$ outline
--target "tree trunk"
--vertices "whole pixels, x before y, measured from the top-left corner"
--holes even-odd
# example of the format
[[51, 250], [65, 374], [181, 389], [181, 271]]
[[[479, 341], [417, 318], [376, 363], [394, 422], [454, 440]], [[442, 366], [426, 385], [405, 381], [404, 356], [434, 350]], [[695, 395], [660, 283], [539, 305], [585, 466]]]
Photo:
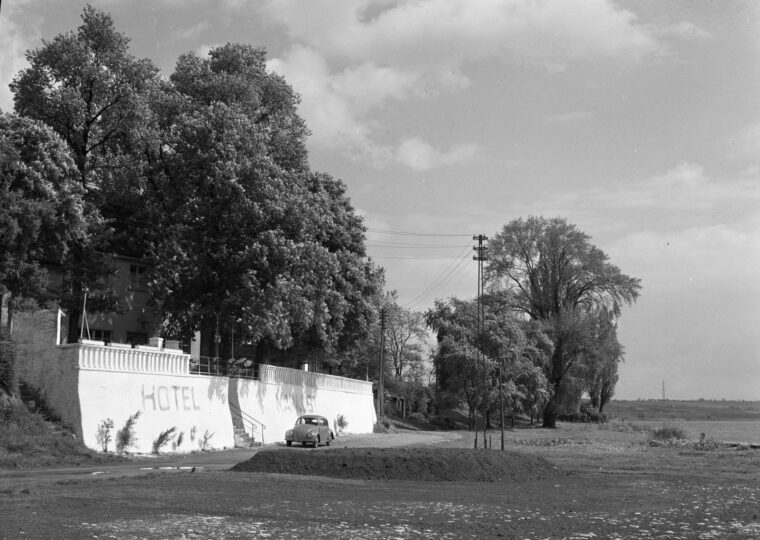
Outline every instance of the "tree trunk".
[[74, 344], [78, 342], [80, 335], [80, 328], [79, 321], [82, 313], [81, 309], [69, 309], [67, 314], [68, 318], [68, 336], [67, 340], [69, 344]]
[[543, 428], [556, 428], [556, 418], [557, 416], [556, 411], [554, 408], [554, 404], [548, 404], [544, 411], [543, 418]]

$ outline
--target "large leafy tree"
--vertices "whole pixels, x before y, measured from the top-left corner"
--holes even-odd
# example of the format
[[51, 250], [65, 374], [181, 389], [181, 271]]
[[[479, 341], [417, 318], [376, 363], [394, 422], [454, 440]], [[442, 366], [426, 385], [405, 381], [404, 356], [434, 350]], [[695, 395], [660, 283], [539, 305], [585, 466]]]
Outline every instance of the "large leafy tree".
[[[58, 35], [38, 48], [27, 52], [29, 67], [21, 71], [11, 84], [16, 113], [47, 123], [67, 143], [75, 164], [80, 184], [85, 191], [85, 214], [88, 218], [88, 233], [83, 241], [73, 246], [65, 263], [65, 283], [62, 304], [69, 312], [69, 341], [75, 341], [83, 294], [90, 288], [89, 309], [108, 310], [115, 308], [115, 299], [101, 278], [113, 271], [109, 254], [121, 247], [115, 245], [114, 232], [134, 224], [122, 218], [131, 211], [125, 207], [123, 192], [140, 187], [128, 182], [140, 177], [140, 155], [151, 136], [146, 127], [151, 125], [147, 97], [158, 84], [157, 69], [149, 60], [136, 59], [128, 53], [128, 38], [117, 31], [109, 15], [88, 5], [82, 13], [82, 24], [74, 31]], [[128, 233], [119, 235], [122, 239], [134, 236]]]
[[161, 224], [162, 234], [154, 246], [154, 278], [151, 283], [152, 297], [166, 318], [165, 332], [183, 337], [198, 329], [211, 327], [225, 338], [234, 334], [259, 345], [259, 349], [297, 348], [305, 354], [313, 350], [333, 350], [346, 346], [367, 332], [375, 313], [369, 301], [381, 282], [379, 272], [365, 257], [363, 224], [348, 200], [343, 182], [307, 169], [304, 141], [306, 128], [294, 109], [298, 98], [280, 77], [266, 72], [263, 52], [247, 46], [228, 45], [212, 50], [207, 59], [184, 54], [171, 78], [174, 87], [158, 103], [163, 139], [151, 173], [165, 219]]
[[554, 427], [563, 397], [571, 385], [570, 372], [582, 359], [587, 346], [583, 338], [589, 315], [604, 307], [618, 316], [622, 305], [634, 303], [641, 289], [639, 280], [624, 274], [610, 262], [606, 254], [591, 244], [588, 236], [561, 218], [530, 217], [509, 222], [489, 243], [490, 255], [487, 271], [488, 279], [492, 286], [505, 288], [513, 292], [513, 307], [530, 319], [539, 322], [552, 341], [553, 351], [545, 367], [546, 376], [552, 387], [553, 395], [543, 410], [543, 422], [545, 427]]
[[[7, 297], [7, 325], [0, 333], [11, 334], [14, 308], [19, 301], [26, 299], [44, 299], [47, 287], [47, 276], [44, 265], [63, 261], [71, 245], [85, 235], [82, 195], [83, 191], [77, 177], [77, 170], [66, 145], [50, 128], [37, 121], [8, 114], [0, 114], [0, 294]], [[16, 387], [12, 358], [1, 358], [5, 373], [0, 373], [0, 386], [6, 386], [14, 394]]]

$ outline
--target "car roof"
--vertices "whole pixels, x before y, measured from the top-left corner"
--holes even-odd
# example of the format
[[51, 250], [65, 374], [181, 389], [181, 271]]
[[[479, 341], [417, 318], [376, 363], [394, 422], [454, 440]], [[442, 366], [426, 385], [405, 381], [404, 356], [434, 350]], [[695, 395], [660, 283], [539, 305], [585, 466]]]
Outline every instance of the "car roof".
[[310, 414], [305, 414], [307, 415], [302, 415], [298, 418], [311, 418], [326, 419], [326, 418], [320, 415]]

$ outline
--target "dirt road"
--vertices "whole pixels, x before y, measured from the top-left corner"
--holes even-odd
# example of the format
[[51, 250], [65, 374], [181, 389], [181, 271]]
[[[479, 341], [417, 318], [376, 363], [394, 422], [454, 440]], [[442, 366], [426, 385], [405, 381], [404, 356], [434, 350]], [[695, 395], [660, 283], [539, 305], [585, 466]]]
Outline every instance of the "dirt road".
[[[248, 459], [255, 451], [231, 451], [146, 459], [110, 468], [110, 472], [91, 470], [50, 470], [0, 474], [0, 538], [290, 538], [297, 537], [363, 539], [408, 538], [760, 538], [760, 459], [753, 452], [689, 453], [675, 449], [649, 448], [639, 435], [574, 428], [563, 431], [514, 434], [511, 449], [541, 455], [558, 464], [560, 476], [538, 480], [506, 482], [442, 482], [349, 480], [276, 474], [228, 472], [229, 465]], [[471, 434], [410, 432], [405, 434], [339, 437], [333, 446], [388, 446], [413, 444], [470, 447]], [[325, 447], [315, 450], [293, 447], [294, 456], [330, 450]], [[187, 469], [160, 467], [195, 467]]]

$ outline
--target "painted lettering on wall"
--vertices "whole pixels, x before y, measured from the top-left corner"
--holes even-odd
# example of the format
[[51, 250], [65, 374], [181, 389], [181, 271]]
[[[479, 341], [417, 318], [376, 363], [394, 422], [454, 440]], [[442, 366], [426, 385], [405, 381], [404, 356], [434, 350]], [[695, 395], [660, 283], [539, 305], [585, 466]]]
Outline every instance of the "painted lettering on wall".
[[151, 405], [151, 410], [157, 410], [164, 411], [173, 409], [190, 411], [193, 410], [200, 410], [201, 407], [197, 404], [193, 387], [185, 386], [156, 386], [142, 385], [142, 401], [144, 410], [148, 410], [147, 405]]

